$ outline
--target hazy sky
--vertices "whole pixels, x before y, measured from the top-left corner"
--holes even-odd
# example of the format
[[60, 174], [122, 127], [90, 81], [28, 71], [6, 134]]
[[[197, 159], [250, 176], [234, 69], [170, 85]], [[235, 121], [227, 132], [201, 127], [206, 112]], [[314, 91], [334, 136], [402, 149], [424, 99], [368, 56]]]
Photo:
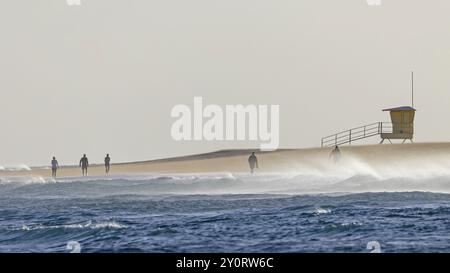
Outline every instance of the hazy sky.
[[[61, 164], [75, 164], [85, 152], [92, 162], [101, 162], [108, 151], [115, 162], [151, 159], [230, 148], [259, 147], [259, 142], [174, 142], [169, 133], [174, 119], [170, 117], [171, 108], [178, 103], [192, 105], [194, 96], [203, 96], [204, 104], [280, 104], [280, 148], [319, 146], [321, 137], [340, 130], [379, 121], [389, 121], [389, 116], [380, 109], [410, 104], [410, 71], [415, 70], [416, 108], [416, 142], [450, 140], [450, 53], [450, 0], [383, 0], [380, 7], [369, 7], [365, 0], [145, 0], [82, 0], [82, 6], [68, 6], [65, 0], [0, 0], [0, 165], [23, 163], [31, 165], [48, 164], [52, 155], [56, 155]], [[377, 143], [377, 137], [367, 143]]]

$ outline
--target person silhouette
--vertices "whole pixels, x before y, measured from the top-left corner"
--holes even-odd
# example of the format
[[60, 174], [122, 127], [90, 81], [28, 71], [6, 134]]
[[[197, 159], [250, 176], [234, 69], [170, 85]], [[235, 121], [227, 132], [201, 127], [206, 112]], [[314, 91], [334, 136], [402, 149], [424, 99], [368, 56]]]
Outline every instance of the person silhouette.
[[58, 162], [54, 156], [51, 162], [52, 174], [53, 179], [54, 178], [56, 178], [57, 172], [57, 168], [58, 170], [59, 166]]
[[333, 159], [335, 163], [339, 162], [339, 159], [340, 161], [342, 154], [341, 156], [341, 152], [338, 146], [336, 145], [335, 147], [330, 154], [330, 156], [329, 157]]
[[105, 170], [107, 174], [109, 173], [110, 169], [110, 158], [109, 154], [107, 154], [104, 160], [105, 166]]
[[88, 170], [89, 164], [88, 157], [87, 159], [86, 154], [84, 154], [82, 158], [81, 157], [79, 165], [82, 169], [82, 172], [83, 176], [87, 176], [88, 174]]
[[257, 157], [255, 156], [255, 152], [252, 152], [252, 153], [248, 159], [249, 164], [252, 175], [254, 172], [255, 167], [259, 169]]

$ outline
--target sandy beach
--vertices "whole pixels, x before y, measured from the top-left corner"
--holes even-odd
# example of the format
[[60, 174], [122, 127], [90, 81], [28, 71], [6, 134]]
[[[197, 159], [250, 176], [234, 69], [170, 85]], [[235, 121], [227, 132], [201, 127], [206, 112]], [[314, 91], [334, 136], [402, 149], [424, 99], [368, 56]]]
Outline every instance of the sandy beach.
[[[206, 173], [229, 172], [249, 172], [247, 160], [252, 150], [225, 150], [210, 153], [141, 162], [117, 163], [111, 165], [111, 174], [144, 173]], [[445, 158], [450, 157], [450, 143], [430, 143], [396, 144], [351, 146], [344, 146], [340, 147], [344, 158], [351, 158], [375, 168], [379, 167], [408, 165], [410, 160], [431, 162]], [[258, 172], [277, 172], [300, 171], [313, 168], [319, 170], [328, 168], [330, 164], [329, 154], [332, 148], [313, 148], [309, 149], [288, 149], [269, 152], [257, 152], [259, 167]], [[32, 168], [31, 170], [13, 171], [0, 171], [0, 176], [30, 176], [51, 177], [51, 171], [46, 168]], [[81, 172], [78, 166], [62, 166], [58, 172], [58, 177], [65, 177], [80, 176]], [[104, 175], [104, 166], [100, 164], [92, 164], [89, 169], [89, 175]]]

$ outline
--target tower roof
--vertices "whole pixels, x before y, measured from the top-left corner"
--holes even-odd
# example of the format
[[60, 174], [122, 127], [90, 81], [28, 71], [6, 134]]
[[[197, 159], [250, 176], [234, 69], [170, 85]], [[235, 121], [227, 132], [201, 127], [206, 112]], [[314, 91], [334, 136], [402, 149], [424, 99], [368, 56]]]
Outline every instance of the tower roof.
[[383, 111], [416, 111], [416, 109], [412, 107], [408, 106], [400, 106], [402, 107], [397, 107], [393, 108], [383, 109]]

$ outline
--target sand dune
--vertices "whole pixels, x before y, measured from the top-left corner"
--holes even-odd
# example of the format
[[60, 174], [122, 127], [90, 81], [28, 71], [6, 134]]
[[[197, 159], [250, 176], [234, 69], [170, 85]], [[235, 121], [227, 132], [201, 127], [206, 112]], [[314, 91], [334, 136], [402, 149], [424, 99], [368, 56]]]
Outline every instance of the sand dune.
[[[111, 174], [118, 173], [191, 173], [222, 172], [249, 172], [247, 159], [252, 150], [225, 150], [204, 154], [140, 162], [112, 164], [111, 169]], [[410, 164], [411, 160], [418, 162], [431, 162], [438, 161], [443, 158], [450, 158], [450, 143], [417, 143], [413, 144], [393, 144], [358, 146], [341, 146], [343, 158], [351, 158], [374, 168], [392, 167]], [[312, 148], [310, 149], [289, 149], [270, 152], [257, 152], [260, 167], [259, 172], [273, 172], [300, 171], [307, 169], [313, 169], [317, 171], [328, 168], [331, 160], [329, 160], [330, 148]], [[13, 171], [0, 170], [0, 176], [36, 176], [49, 177], [51, 174], [49, 169], [39, 168], [31, 168], [31, 170]], [[61, 167], [57, 176], [79, 176], [81, 172], [78, 167], [71, 166], [69, 167]], [[89, 175], [104, 175], [104, 167], [100, 165], [92, 165], [89, 169]]]

